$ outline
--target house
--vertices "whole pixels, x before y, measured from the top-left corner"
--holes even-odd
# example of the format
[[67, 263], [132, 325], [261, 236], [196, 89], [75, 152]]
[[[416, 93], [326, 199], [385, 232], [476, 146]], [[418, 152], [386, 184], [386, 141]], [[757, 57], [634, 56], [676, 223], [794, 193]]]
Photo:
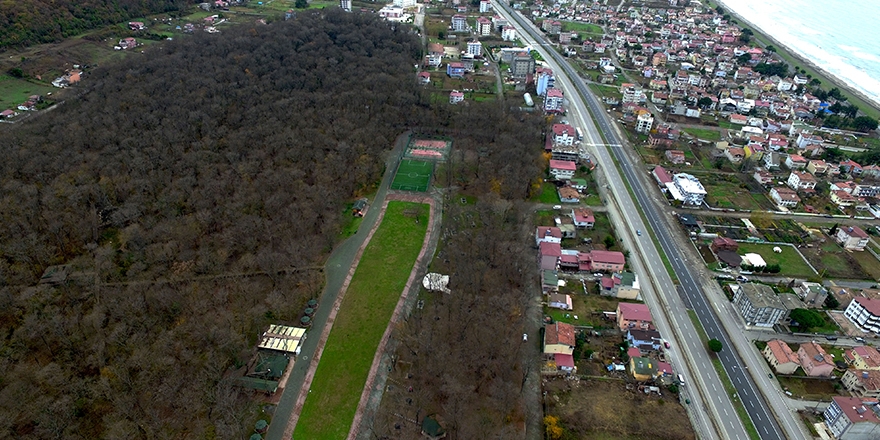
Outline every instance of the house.
[[854, 397], [835, 396], [827, 409], [823, 413], [825, 423], [834, 438], [840, 440], [876, 440], [876, 434], [880, 429], [880, 418], [876, 399], [865, 399]]
[[738, 147], [730, 147], [725, 149], [724, 153], [728, 160], [734, 163], [738, 163], [742, 161], [745, 155], [745, 149]]
[[553, 136], [553, 142], [557, 144], [564, 145], [573, 145], [577, 137], [575, 128], [570, 125], [566, 124], [554, 124], [551, 128]]
[[769, 171], [773, 170], [777, 170], [780, 168], [781, 160], [781, 155], [777, 152], [772, 151], [764, 153], [763, 158], [764, 168]]
[[418, 73], [418, 76], [419, 84], [426, 85], [426, 84], [430, 84], [431, 78], [431, 76], [429, 72], [423, 72], [425, 71]]
[[118, 45], [116, 46], [121, 50], [125, 50], [135, 48], [137, 45], [136, 39], [131, 37], [127, 37], [119, 41]]
[[786, 315], [786, 308], [782, 301], [770, 287], [762, 284], [750, 283], [745, 284], [731, 285], [729, 286], [734, 293], [733, 304], [740, 312], [748, 326], [765, 327], [771, 328], [783, 320]]
[[757, 169], [753, 174], [753, 178], [760, 184], [765, 185], [771, 184], [774, 180], [774, 176], [769, 172], [765, 170], [761, 169]]
[[595, 218], [591, 209], [584, 208], [571, 209], [571, 216], [573, 220], [575, 226], [580, 229], [592, 229], [595, 223]]
[[579, 203], [580, 199], [580, 195], [577, 190], [569, 186], [564, 186], [557, 190], [561, 203]]
[[573, 310], [572, 300], [570, 296], [566, 294], [550, 294], [548, 298], [548, 307], [553, 308], [565, 310]]
[[880, 371], [880, 352], [872, 346], [859, 346], [844, 352], [844, 359], [854, 368], [858, 370], [865, 370]]
[[880, 334], [880, 299], [872, 299], [859, 297], [852, 300], [845, 310], [844, 315], [847, 318], [864, 332], [872, 332], [876, 334]]
[[146, 29], [145, 23], [141, 22], [129, 22], [128, 25], [129, 29], [133, 31], [137, 31]]
[[635, 128], [637, 132], [642, 133], [649, 133], [653, 125], [654, 119], [651, 113], [646, 111], [643, 111], [638, 115]]
[[825, 301], [828, 295], [828, 290], [818, 283], [804, 281], [797, 285], [794, 289], [803, 302], [810, 308], [819, 308], [824, 307]]
[[616, 310], [617, 318], [617, 324], [621, 331], [625, 331], [629, 329], [637, 329], [646, 330], [653, 329], [653, 318], [647, 305], [642, 304], [619, 302]]
[[604, 276], [600, 281], [600, 293], [604, 295], [618, 297], [616, 298], [634, 300], [639, 299], [640, 291], [640, 287], [637, 275], [630, 272], [622, 272], [620, 273], [615, 273], [610, 276]]
[[517, 35], [516, 28], [509, 25], [502, 28], [501, 36], [503, 41], [513, 41], [517, 39]]
[[821, 174], [825, 174], [828, 170], [828, 164], [824, 160], [820, 160], [810, 160], [806, 167], [806, 171], [814, 175]]
[[674, 175], [673, 182], [681, 195], [683, 204], [688, 205], [693, 205], [697, 206], [702, 204], [707, 193], [703, 186], [698, 179], [692, 175], [684, 173], [679, 173]]
[[729, 122], [733, 124], [740, 125], [746, 125], [748, 122], [748, 117], [736, 113], [732, 113], [729, 117]]
[[578, 260], [579, 270], [593, 272], [593, 271], [616, 272], [623, 271], [625, 264], [625, 257], [623, 253], [616, 251], [593, 250], [589, 252], [582, 252], [578, 253]]
[[672, 184], [672, 179], [669, 173], [666, 169], [661, 166], [657, 166], [652, 170], [652, 174], [657, 182], [662, 188], [666, 188], [668, 184]]
[[660, 350], [662, 343], [661, 334], [656, 330], [627, 329], [626, 337], [630, 344], [630, 346], [639, 348], [641, 352], [654, 351]]
[[790, 154], [785, 161], [785, 165], [791, 170], [800, 169], [804, 169], [808, 163], [807, 159], [800, 155], [796, 154]]
[[853, 395], [862, 398], [880, 398], [880, 371], [874, 370], [848, 369], [841, 378], [841, 385]]
[[558, 353], [572, 355], [576, 343], [575, 338], [575, 330], [573, 325], [560, 322], [556, 322], [551, 324], [546, 324], [544, 328], [545, 329], [543, 345], [543, 354], [556, 354]]
[[738, 250], [739, 244], [733, 239], [726, 237], [717, 237], [713, 239], [710, 248], [713, 252], [726, 251], [736, 252]]
[[800, 366], [798, 357], [791, 349], [786, 342], [777, 339], [768, 342], [762, 353], [776, 373], [781, 374], [793, 374]]
[[858, 202], [858, 198], [853, 196], [849, 193], [845, 191], [832, 189], [830, 192], [830, 198], [831, 202], [842, 208], [852, 206]]
[[656, 363], [652, 359], [641, 357], [630, 358], [630, 372], [633, 378], [637, 381], [648, 381], [654, 379], [657, 375], [657, 368]]
[[366, 212], [368, 205], [368, 198], [361, 198], [354, 202], [352, 209], [352, 214], [356, 217], [363, 217]]
[[795, 191], [786, 187], [774, 187], [769, 191], [769, 196], [777, 206], [788, 208], [795, 208], [801, 200]]
[[831, 358], [818, 343], [812, 341], [810, 342], [801, 344], [797, 353], [802, 368], [808, 377], [830, 377], [835, 367]]
[[452, 90], [454, 91], [450, 92], [449, 99], [449, 103], [452, 104], [456, 104], [463, 101], [464, 99], [464, 93], [456, 90]]
[[674, 164], [683, 164], [685, 161], [685, 153], [681, 150], [666, 150], [665, 155], [670, 162]]
[[861, 175], [862, 171], [862, 166], [856, 162], [852, 160], [847, 160], [839, 163], [839, 168], [841, 172], [849, 174], [853, 176], [857, 176]]
[[561, 257], [562, 255], [560, 243], [541, 242], [539, 246], [539, 263], [541, 264], [541, 268], [545, 270], [556, 270]]
[[811, 174], [807, 172], [792, 171], [789, 176], [786, 183], [791, 188], [797, 191], [802, 190], [814, 190], [817, 184], [816, 178]]
[[547, 90], [547, 91], [544, 103], [544, 108], [545, 112], [552, 113], [560, 113], [564, 111], [563, 106], [564, 94], [560, 89], [556, 88], [552, 88]]
[[540, 246], [540, 243], [544, 242], [555, 243], [561, 243], [563, 237], [560, 228], [556, 227], [548, 226], [538, 226], [536, 229], [535, 240], [536, 238], [536, 246]]
[[867, 233], [857, 226], [843, 226], [839, 227], [835, 236], [835, 239], [844, 249], [854, 251], [863, 251], [868, 242], [868, 237]]
[[1, 112], [0, 113], [0, 118], [10, 118], [16, 115], [17, 113], [14, 111], [10, 109], [8, 109]]
[[558, 281], [559, 279], [557, 270], [545, 269], [541, 271], [542, 292], [545, 294], [550, 294], [557, 293], [559, 285]]
[[453, 78], [460, 78], [464, 76], [465, 70], [463, 63], [459, 62], [451, 62], [447, 64], [447, 75]]
[[566, 180], [572, 178], [577, 168], [576, 163], [571, 161], [567, 161], [553, 160], [551, 159], [549, 164], [550, 174], [555, 180]]

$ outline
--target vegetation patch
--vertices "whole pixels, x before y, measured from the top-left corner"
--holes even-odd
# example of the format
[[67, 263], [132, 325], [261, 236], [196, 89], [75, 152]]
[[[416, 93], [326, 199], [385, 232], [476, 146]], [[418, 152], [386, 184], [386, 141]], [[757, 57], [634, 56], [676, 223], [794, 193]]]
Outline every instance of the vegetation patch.
[[294, 438], [323, 439], [343, 439], [349, 430], [377, 348], [423, 244], [428, 222], [428, 205], [405, 202], [389, 202], [384, 218], [364, 251], [348, 289], [323, 352], [306, 401], [295, 429]]
[[[738, 253], [742, 255], [746, 253], [756, 253], [762, 256], [768, 266], [776, 264], [780, 265], [780, 274], [793, 277], [810, 277], [816, 275], [796, 249], [790, 246], [781, 246], [770, 244], [740, 243]], [[782, 252], [780, 253], [773, 252], [776, 247], [780, 248]]]

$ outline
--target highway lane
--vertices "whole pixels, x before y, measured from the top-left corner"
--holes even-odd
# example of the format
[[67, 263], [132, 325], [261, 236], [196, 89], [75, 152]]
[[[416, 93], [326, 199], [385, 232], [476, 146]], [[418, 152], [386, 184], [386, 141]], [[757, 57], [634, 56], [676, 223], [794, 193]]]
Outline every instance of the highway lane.
[[[649, 224], [656, 233], [661, 246], [669, 257], [675, 272], [680, 278], [684, 298], [695, 311], [709, 336], [721, 340], [727, 349], [722, 351], [720, 357], [737, 391], [736, 396], [741, 399], [762, 438], [785, 438], [757, 387], [735, 352], [736, 348], [720, 325], [714, 312], [683, 256], [677, 249], [666, 224], [660, 220], [660, 215], [645, 190], [637, 168], [633, 167], [627, 155], [620, 151], [620, 138], [608, 121], [604, 111], [567, 63], [553, 51], [543, 51], [552, 57], [575, 82], [575, 86], [585, 98], [601, 130], [607, 137], [610, 148], [596, 148], [601, 163], [608, 167], [612, 164], [608, 155], [609, 149], [621, 165], [621, 170], [632, 185], [638, 202], [643, 208]], [[717, 415], [724, 414], [723, 428], [728, 436], [735, 438], [742, 434], [741, 426], [737, 429], [727, 422], [739, 422], [728, 399], [720, 399], [724, 392], [717, 377], [706, 374], [706, 392], [717, 397]], [[630, 229], [642, 223], [629, 197], [621, 197], [617, 190], [623, 187], [618, 174], [605, 169], [613, 186], [612, 190], [620, 201]], [[666, 293], [674, 321], [688, 328], [689, 319], [683, 307], [676, 307], [675, 295], [667, 295], [676, 290], [667, 276], [660, 276], [659, 288]], [[642, 239], [637, 244], [643, 251], [643, 256], [658, 272], [665, 273], [665, 269], [652, 243], [645, 246]], [[686, 338], [695, 357], [695, 362], [702, 371], [712, 370], [711, 365], [705, 365], [707, 356], [699, 356], [699, 352], [704, 351], [696, 338]], [[793, 420], [785, 420], [787, 430], [797, 438], [800, 431]], [[534, 40], [541, 41], [530, 23], [520, 23], [518, 27], [527, 29]], [[576, 108], [580, 105], [576, 96], [568, 96], [571, 103]], [[590, 142], [596, 145], [604, 145], [601, 139], [593, 138]], [[591, 121], [582, 121], [586, 127], [592, 126]], [[521, 17], [515, 16], [517, 22]]]
[[[644, 297], [654, 313], [657, 327], [666, 337], [676, 341], [669, 355], [675, 369], [685, 377], [687, 385], [682, 388], [693, 404], [686, 407], [693, 419], [695, 427], [701, 438], [717, 438], [748, 439], [747, 435], [739, 422], [707, 355], [706, 350], [699, 342], [699, 337], [686, 315], [677, 317], [670, 325], [660, 310], [685, 309], [677, 295], [653, 295], [650, 283], [645, 283], [643, 287]], [[623, 236], [629, 235], [631, 242], [637, 243], [635, 229], [645, 229], [635, 205], [630, 199], [620, 176], [612, 165], [612, 161], [605, 148], [595, 148], [593, 154], [600, 158], [600, 163], [611, 181], [609, 187], [616, 197], [608, 202], [614, 205], [614, 200], [628, 200], [621, 207], [621, 216], [627, 219], [626, 225], [622, 220], [615, 221], [616, 230]], [[660, 272], [655, 276], [647, 276], [638, 258], [631, 260], [638, 272], [646, 280], [665, 278], [665, 283], [657, 286], [660, 291], [675, 292], [674, 287], [655, 249], [645, 260], [653, 272]], [[582, 118], [580, 126], [587, 128], [588, 143], [601, 145], [602, 141], [583, 103], [578, 100], [573, 100], [576, 111], [569, 113]], [[566, 90], [575, 90], [564, 75], [559, 75], [556, 80]], [[703, 401], [703, 393], [698, 392], [701, 388], [706, 390], [707, 401]], [[699, 361], [682, 362], [682, 357]], [[677, 341], [691, 341], [690, 345]], [[618, 217], [612, 212], [612, 221]], [[549, 53], [543, 54], [549, 59]], [[647, 255], [644, 251], [638, 255]]]

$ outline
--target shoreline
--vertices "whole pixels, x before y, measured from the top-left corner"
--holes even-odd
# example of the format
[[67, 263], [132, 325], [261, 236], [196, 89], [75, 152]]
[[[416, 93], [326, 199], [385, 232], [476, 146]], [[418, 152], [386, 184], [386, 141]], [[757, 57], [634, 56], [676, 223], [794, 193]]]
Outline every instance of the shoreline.
[[[738, 22], [740, 28], [746, 27], [752, 30], [754, 34], [753, 38], [757, 40], [758, 44], [766, 47], [765, 41], [777, 48], [776, 54], [786, 61], [782, 56], [783, 52], [792, 59], [800, 63], [802, 67], [815, 78], [823, 81], [821, 85], [826, 87], [830, 85], [839, 89], [849, 96], [847, 102], [857, 105], [863, 113], [876, 118], [880, 115], [880, 103], [876, 102], [865, 94], [852, 86], [846, 81], [818, 66], [815, 62], [781, 42], [761, 28], [746, 19], [732, 9], [726, 3], [730, 0], [708, 0], [704, 6], [709, 7], [714, 4], [723, 8], [725, 12]], [[859, 101], [853, 102], [853, 97]]]

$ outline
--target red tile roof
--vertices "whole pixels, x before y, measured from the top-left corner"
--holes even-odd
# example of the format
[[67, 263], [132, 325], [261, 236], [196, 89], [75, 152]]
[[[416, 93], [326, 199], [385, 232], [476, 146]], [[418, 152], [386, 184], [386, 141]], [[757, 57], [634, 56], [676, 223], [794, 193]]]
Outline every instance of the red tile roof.
[[619, 313], [622, 318], [629, 321], [639, 321], [652, 322], [653, 320], [651, 313], [647, 306], [643, 304], [626, 303], [620, 302], [618, 306]]
[[573, 171], [577, 169], [575, 162], [571, 161], [555, 160], [551, 159], [549, 164], [551, 169], [557, 169]]
[[575, 334], [573, 325], [560, 322], [545, 325], [545, 345], [559, 344], [574, 347], [575, 345]]

